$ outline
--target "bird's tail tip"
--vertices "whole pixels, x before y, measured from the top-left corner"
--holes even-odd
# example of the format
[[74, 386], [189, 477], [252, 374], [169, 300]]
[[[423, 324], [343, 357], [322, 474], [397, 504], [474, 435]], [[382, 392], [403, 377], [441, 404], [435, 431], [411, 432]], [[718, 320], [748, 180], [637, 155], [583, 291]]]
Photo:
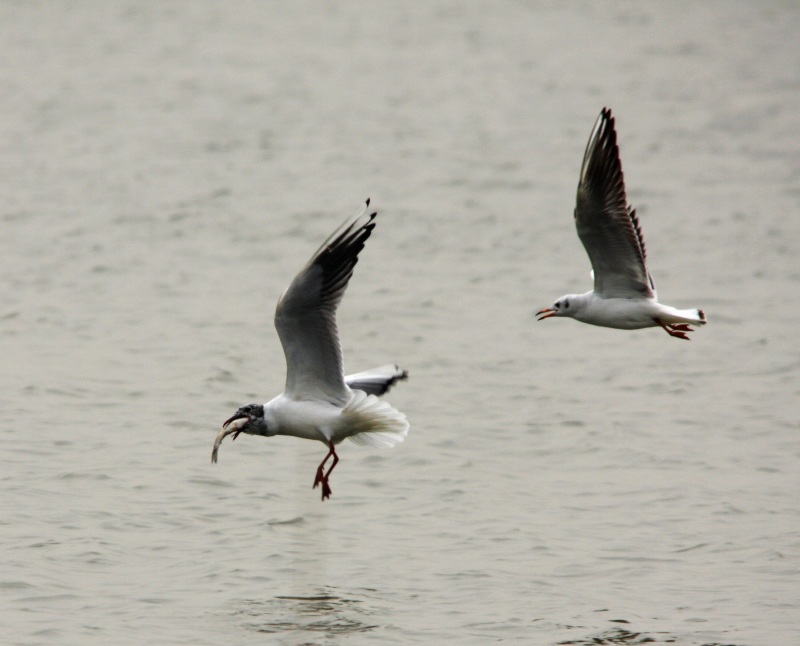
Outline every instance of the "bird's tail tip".
[[343, 420], [349, 428], [355, 431], [349, 438], [354, 443], [385, 448], [390, 448], [403, 441], [410, 430], [410, 425], [405, 415], [383, 400], [374, 395], [369, 395], [361, 391], [354, 391], [354, 396], [342, 414]]

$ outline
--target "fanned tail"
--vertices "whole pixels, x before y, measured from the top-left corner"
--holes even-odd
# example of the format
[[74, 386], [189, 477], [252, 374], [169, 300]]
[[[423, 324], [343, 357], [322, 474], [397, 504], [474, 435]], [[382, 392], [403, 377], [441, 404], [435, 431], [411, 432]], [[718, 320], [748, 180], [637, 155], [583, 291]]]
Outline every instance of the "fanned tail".
[[340, 423], [349, 433], [348, 438], [356, 444], [367, 445], [382, 448], [390, 448], [403, 441], [409, 432], [410, 426], [404, 414], [374, 395], [370, 395], [360, 390], [354, 390], [352, 398], [340, 415]]

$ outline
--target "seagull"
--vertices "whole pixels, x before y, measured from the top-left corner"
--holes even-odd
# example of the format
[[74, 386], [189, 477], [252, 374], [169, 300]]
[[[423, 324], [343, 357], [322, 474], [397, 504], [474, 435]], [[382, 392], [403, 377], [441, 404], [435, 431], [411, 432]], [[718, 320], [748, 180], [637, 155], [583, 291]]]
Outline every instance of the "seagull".
[[588, 324], [621, 329], [636, 329], [659, 326], [672, 337], [689, 340], [687, 333], [694, 331], [690, 324], [706, 325], [705, 311], [698, 309], [679, 309], [659, 303], [654, 282], [647, 269], [645, 244], [636, 211], [627, 202], [624, 181], [615, 128], [615, 121], [610, 109], [604, 108], [597, 119], [588, 142], [582, 165], [574, 215], [577, 231], [593, 267], [594, 289], [584, 294], [571, 294], [560, 297], [552, 306], [536, 313], [539, 321], [552, 317], [570, 317]]
[[[211, 460], [216, 463], [220, 444], [226, 436], [233, 434], [233, 441], [241, 433], [267, 437], [282, 435], [321, 441], [329, 451], [317, 468], [313, 488], [321, 485], [322, 501], [328, 499], [332, 493], [328, 479], [339, 460], [334, 446], [347, 437], [357, 444], [391, 448], [405, 439], [410, 427], [406, 416], [378, 397], [398, 381], [407, 378], [407, 373], [392, 364], [345, 376], [335, 315], [362, 250], [373, 229], [377, 212], [368, 210], [371, 200], [367, 199], [360, 211], [346, 221], [328, 238], [294, 279], [278, 301], [275, 314], [275, 324], [286, 358], [287, 374], [284, 392], [265, 404], [251, 404], [240, 407], [223, 425], [215, 440]], [[325, 472], [325, 465], [331, 457], [331, 466]]]

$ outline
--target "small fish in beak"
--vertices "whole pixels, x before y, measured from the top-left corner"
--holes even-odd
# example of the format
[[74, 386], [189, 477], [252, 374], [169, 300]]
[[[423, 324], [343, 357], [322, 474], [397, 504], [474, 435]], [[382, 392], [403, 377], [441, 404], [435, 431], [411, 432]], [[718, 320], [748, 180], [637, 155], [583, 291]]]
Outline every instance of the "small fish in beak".
[[218, 451], [222, 441], [228, 435], [234, 434], [233, 441], [249, 423], [250, 419], [246, 415], [237, 414], [225, 422], [221, 430], [215, 440], [211, 456], [212, 463], [217, 463]]

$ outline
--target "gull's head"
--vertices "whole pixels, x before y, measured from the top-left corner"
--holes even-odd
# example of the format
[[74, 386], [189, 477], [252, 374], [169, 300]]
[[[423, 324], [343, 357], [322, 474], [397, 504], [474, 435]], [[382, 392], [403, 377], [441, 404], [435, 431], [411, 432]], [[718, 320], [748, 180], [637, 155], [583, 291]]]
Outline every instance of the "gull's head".
[[233, 441], [237, 438], [240, 433], [244, 433], [256, 435], [267, 435], [268, 428], [264, 418], [264, 406], [257, 404], [249, 404], [238, 409], [234, 415], [224, 422], [222, 428], [216, 437], [212, 453], [212, 462], [217, 463], [218, 451], [222, 440], [229, 435], [233, 434]]
[[552, 307], [543, 309], [536, 313], [537, 320], [541, 321], [551, 317], [569, 317], [574, 316], [579, 300], [578, 295], [566, 295], [556, 300]]
[[259, 404], [249, 404], [239, 408], [236, 413], [223, 423], [222, 430], [229, 432], [255, 434], [260, 435], [265, 434], [266, 428], [266, 423], [264, 417], [264, 406]]

